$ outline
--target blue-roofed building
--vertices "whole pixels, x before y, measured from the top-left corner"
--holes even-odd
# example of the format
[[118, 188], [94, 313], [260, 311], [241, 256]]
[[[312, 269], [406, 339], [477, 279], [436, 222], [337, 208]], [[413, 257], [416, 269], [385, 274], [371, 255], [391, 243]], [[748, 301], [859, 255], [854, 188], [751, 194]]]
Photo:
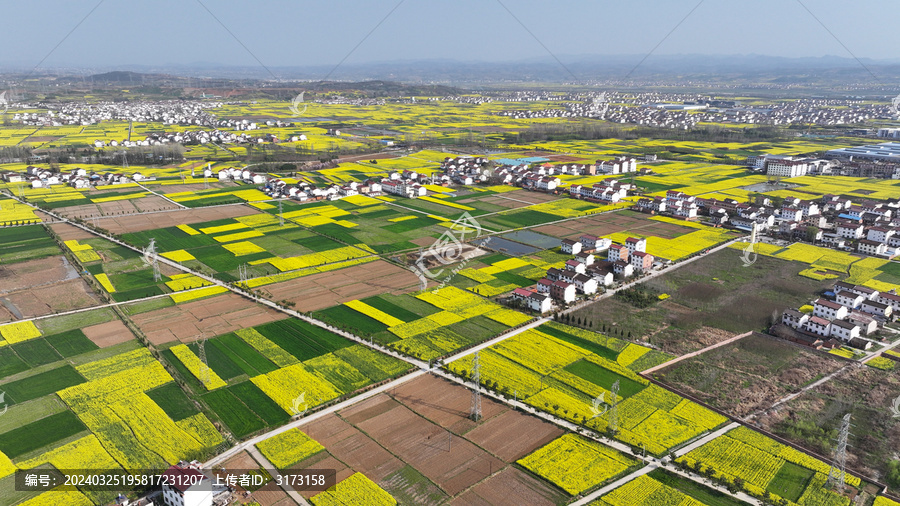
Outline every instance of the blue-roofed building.
[[526, 158], [514, 159], [506, 158], [502, 158], [493, 160], [494, 162], [499, 163], [505, 165], [516, 165], [536, 163], [547, 162], [550, 160], [545, 158], [539, 157], [528, 157]]
[[835, 149], [827, 151], [825, 155], [826, 158], [840, 158], [845, 159], [852, 158], [856, 160], [876, 160], [894, 162], [900, 163], [900, 143], [892, 142], [888, 142], [875, 145], [861, 146]]

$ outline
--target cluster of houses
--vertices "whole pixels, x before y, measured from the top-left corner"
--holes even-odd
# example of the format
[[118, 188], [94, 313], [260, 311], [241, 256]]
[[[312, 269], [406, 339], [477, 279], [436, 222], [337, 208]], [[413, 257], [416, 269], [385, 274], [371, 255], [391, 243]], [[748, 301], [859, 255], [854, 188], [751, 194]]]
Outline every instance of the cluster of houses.
[[837, 195], [827, 194], [816, 200], [806, 200], [795, 197], [785, 197], [776, 205], [775, 199], [761, 195], [754, 204], [730, 199], [700, 198], [674, 190], [668, 190], [665, 197], [641, 198], [635, 205], [636, 209], [646, 213], [668, 215], [688, 220], [703, 216], [708, 217], [708, 223], [714, 226], [727, 226], [750, 233], [754, 228], [761, 233], [766, 232], [789, 239], [800, 239], [821, 244], [838, 249], [853, 250], [863, 254], [888, 258], [895, 256], [900, 245], [900, 217], [896, 214], [900, 207], [898, 202], [881, 202], [868, 200], [854, 201]]
[[[873, 118], [891, 118], [895, 115], [886, 104], [864, 104], [861, 100], [849, 99], [810, 99], [768, 104], [763, 107], [744, 107], [734, 101], [726, 100], [716, 100], [694, 94], [631, 93], [627, 95], [613, 94], [607, 107], [596, 107], [596, 96], [557, 96], [552, 99], [567, 101], [565, 109], [543, 108], [532, 110], [517, 110], [503, 111], [500, 115], [521, 119], [579, 117], [601, 118], [611, 122], [673, 128], [688, 129], [702, 122], [719, 123], [782, 125], [797, 124], [837, 125], [862, 123]], [[548, 101], [552, 98], [535, 94], [526, 101]]]
[[119, 173], [98, 173], [81, 168], [76, 168], [68, 172], [55, 172], [35, 166], [28, 166], [24, 174], [19, 172], [7, 171], [0, 173], [0, 177], [7, 183], [14, 183], [25, 182], [30, 184], [32, 188], [46, 188], [59, 185], [66, 185], [79, 189], [88, 188], [92, 186], [125, 184], [133, 181], [150, 180], [139, 172], [135, 172], [130, 175]]
[[638, 171], [636, 159], [631, 157], [618, 156], [611, 160], [597, 160], [592, 164], [564, 163], [555, 165], [550, 163], [536, 164], [522, 163], [514, 165], [504, 164], [492, 169], [488, 168], [488, 160], [482, 157], [446, 157], [440, 167], [444, 174], [442, 181], [447, 183], [452, 182], [464, 185], [470, 185], [478, 183], [504, 184], [545, 191], [553, 191], [561, 185], [562, 181], [556, 175], [589, 175], [608, 174], [615, 175]]
[[[814, 158], [798, 156], [764, 154], [747, 158], [748, 165], [752, 170], [761, 172], [771, 177], [790, 178], [811, 175], [869, 177], [892, 179], [900, 179], [900, 164], [887, 161], [879, 159], [866, 159], [864, 154], [851, 152], [849, 156], [841, 149], [827, 151], [824, 158]], [[875, 158], [881, 155], [891, 158], [878, 146], [872, 146]]]
[[628, 195], [628, 192], [635, 189], [635, 185], [612, 178], [608, 178], [591, 186], [574, 184], [568, 187], [569, 195], [575, 198], [601, 203], [616, 203]]
[[272, 198], [287, 198], [302, 202], [320, 200], [338, 200], [345, 197], [358, 195], [377, 196], [382, 195], [383, 183], [375, 179], [369, 179], [362, 182], [353, 181], [342, 184], [333, 184], [322, 187], [306, 181], [300, 181], [295, 184], [289, 184], [282, 179], [267, 177], [262, 191]]
[[26, 125], [43, 126], [81, 125], [85, 126], [111, 120], [186, 125], [214, 126], [218, 120], [209, 110], [221, 107], [223, 102], [203, 101], [166, 100], [158, 101], [115, 102], [111, 101], [55, 103], [19, 104], [24, 108], [48, 109], [47, 111], [34, 113], [24, 112], [14, 114], [13, 119]]
[[639, 199], [635, 206], [637, 210], [652, 214], [668, 215], [687, 220], [691, 220], [697, 218], [701, 204], [707, 204], [706, 199], [699, 199], [694, 196], [679, 191], [669, 190], [664, 197], [643, 198]]
[[441, 162], [440, 169], [443, 173], [442, 177], [457, 184], [470, 185], [477, 183], [489, 182], [491, 172], [487, 167], [488, 159], [481, 157], [447, 157]]
[[401, 196], [409, 198], [414, 198], [427, 195], [427, 190], [423, 185], [430, 181], [429, 177], [425, 174], [409, 170], [404, 170], [401, 172], [391, 172], [387, 178], [382, 179], [381, 184], [382, 191], [389, 194]]
[[256, 184], [265, 184], [263, 191], [274, 198], [289, 198], [301, 201], [321, 199], [335, 200], [346, 197], [357, 195], [378, 196], [384, 193], [412, 198], [427, 196], [427, 190], [424, 185], [431, 181], [426, 174], [408, 170], [400, 172], [391, 172], [387, 178], [369, 179], [360, 183], [352, 181], [347, 183], [335, 184], [322, 188], [310, 183], [302, 181], [294, 185], [287, 184], [284, 180], [253, 172], [246, 169], [233, 169], [224, 170], [219, 172], [219, 180], [230, 178]]
[[[649, 272], [654, 267], [654, 257], [646, 252], [646, 238], [628, 238], [623, 245], [615, 244], [609, 239], [587, 234], [580, 236], [578, 241], [566, 239], [561, 242], [561, 252], [573, 255], [573, 259], [566, 261], [564, 268], [549, 268], [545, 277], [538, 280], [535, 288], [518, 288], [511, 293], [511, 300], [519, 301], [530, 309], [542, 313], [552, 310], [554, 302], [568, 304], [575, 301], [579, 295], [588, 296], [597, 293], [600, 286], [606, 287], [612, 285], [617, 277], [621, 279], [630, 277], [636, 272]], [[606, 251], [606, 261], [597, 259]]]
[[[219, 130], [208, 131], [204, 130], [199, 130], [148, 135], [142, 140], [95, 140], [93, 144], [94, 148], [115, 147], [159, 146], [170, 144], [178, 144], [185, 145], [214, 143], [219, 144], [251, 144], [274, 143], [283, 142], [277, 135], [269, 133], [258, 135], [243, 133], [238, 134], [231, 132]], [[305, 141], [308, 137], [304, 134], [296, 134], [283, 139], [289, 142]], [[251, 123], [252, 127], [247, 130], [256, 130], [256, 123]]]
[[833, 347], [846, 344], [862, 349], [868, 349], [873, 342], [863, 337], [873, 334], [885, 323], [893, 320], [900, 307], [900, 297], [892, 292], [880, 292], [868, 287], [842, 282], [836, 282], [832, 291], [826, 293], [830, 298], [819, 298], [813, 304], [813, 310], [810, 314], [794, 309], [785, 310], [780, 323], [796, 331], [791, 337], [796, 341], [815, 347]]

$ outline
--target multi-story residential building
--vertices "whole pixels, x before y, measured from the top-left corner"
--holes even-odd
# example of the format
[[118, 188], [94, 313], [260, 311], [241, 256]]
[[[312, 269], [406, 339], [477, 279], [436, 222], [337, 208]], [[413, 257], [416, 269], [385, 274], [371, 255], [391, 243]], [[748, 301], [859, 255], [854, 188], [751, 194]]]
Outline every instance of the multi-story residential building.
[[634, 268], [633, 265], [623, 260], [619, 260], [612, 264], [615, 275], [625, 278], [632, 276], [634, 272]]
[[645, 238], [636, 238], [630, 237], [625, 240], [625, 245], [628, 250], [629, 256], [637, 252], [645, 252], [647, 242]]
[[887, 243], [890, 238], [895, 235], [895, 230], [890, 228], [882, 227], [870, 227], [867, 231], [866, 238], [867, 240], [876, 242], [881, 243]]
[[808, 319], [805, 325], [804, 329], [808, 332], [824, 337], [829, 337], [831, 332], [831, 321], [817, 316], [813, 316]]
[[548, 312], [552, 307], [552, 303], [551, 298], [548, 294], [544, 294], [533, 292], [525, 300], [529, 308], [542, 314]]
[[859, 294], [849, 291], [841, 291], [836, 293], [836, 301], [837, 303], [852, 309], [858, 308], [863, 302], [866, 298]]
[[578, 291], [587, 295], [596, 293], [598, 289], [598, 280], [591, 276], [586, 274], [579, 274], [574, 277], [574, 283]]
[[879, 256], [885, 256], [887, 252], [887, 248], [886, 244], [865, 239], [861, 239], [857, 244], [857, 251], [866, 255]]
[[634, 253], [631, 257], [631, 263], [636, 271], [641, 272], [649, 271], [652, 268], [654, 259], [653, 255], [643, 252], [639, 251]]
[[561, 241], [561, 252], [567, 254], [576, 254], [581, 252], [582, 248], [582, 244], [581, 242], [569, 239], [565, 239]]
[[880, 317], [890, 318], [892, 314], [892, 310], [891, 306], [872, 300], [865, 300], [860, 306], [860, 311]]
[[786, 309], [782, 315], [782, 323], [793, 328], [798, 329], [803, 327], [809, 319], [809, 315], [806, 314], [794, 309]]
[[584, 274], [586, 271], [586, 265], [578, 260], [569, 260], [565, 262], [565, 269], [580, 274]]
[[616, 244], [611, 244], [608, 250], [608, 260], [612, 262], [627, 261], [629, 257], [629, 253], [628, 249], [624, 246]]
[[560, 300], [566, 303], [573, 302], [576, 298], [576, 288], [575, 284], [563, 281], [555, 281], [551, 287], [550, 295], [553, 299]]
[[815, 301], [813, 315], [817, 317], [829, 320], [842, 319], [846, 317], [849, 311], [848, 308], [835, 302], [820, 298]]
[[862, 223], [850, 221], [843, 221], [836, 224], [836, 229], [837, 235], [844, 238], [853, 240], [862, 238], [865, 230], [865, 228]]
[[831, 326], [830, 333], [831, 337], [836, 337], [847, 343], [852, 339], [860, 337], [860, 327], [853, 323], [848, 321], [839, 320], [831, 321]]

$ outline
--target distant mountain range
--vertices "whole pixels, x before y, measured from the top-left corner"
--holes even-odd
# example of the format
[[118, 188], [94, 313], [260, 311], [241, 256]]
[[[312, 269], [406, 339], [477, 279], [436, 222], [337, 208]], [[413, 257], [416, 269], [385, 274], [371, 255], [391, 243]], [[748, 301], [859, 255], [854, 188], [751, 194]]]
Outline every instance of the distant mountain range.
[[[92, 68], [90, 78], [104, 82], [137, 83], [142, 75], [239, 80], [297, 80], [320, 81], [324, 79], [350, 81], [379, 80], [409, 83], [455, 84], [472, 86], [514, 82], [556, 82], [583, 83], [601, 81], [617, 81], [678, 80], [716, 82], [779, 83], [791, 82], [820, 85], [856, 83], [874, 86], [896, 87], [900, 73], [900, 59], [878, 60], [832, 56], [793, 58], [758, 55], [707, 55], [689, 54], [682, 55], [611, 55], [560, 55], [558, 60], [549, 56], [518, 61], [490, 62], [443, 60], [387, 61], [364, 64], [346, 64], [339, 66], [237, 66], [205, 62], [183, 65], [121, 65], [114, 68]], [[35, 74], [85, 76], [85, 69], [39, 69]], [[0, 71], [9, 74], [22, 73], [24, 69], [0, 64]]]

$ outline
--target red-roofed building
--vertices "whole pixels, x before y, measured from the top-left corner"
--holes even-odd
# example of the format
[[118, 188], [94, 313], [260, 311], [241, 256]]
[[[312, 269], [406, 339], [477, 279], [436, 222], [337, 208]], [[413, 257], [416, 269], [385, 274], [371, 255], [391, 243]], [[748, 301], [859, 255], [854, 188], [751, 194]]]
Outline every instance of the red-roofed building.
[[805, 328], [809, 332], [820, 336], [829, 337], [831, 332], [831, 321], [816, 316], [812, 316], [807, 322]]
[[546, 278], [541, 278], [537, 283], [537, 293], [550, 293], [550, 289], [553, 283], [554, 282]]
[[644, 252], [638, 251], [633, 254], [631, 258], [631, 263], [637, 271], [646, 271], [651, 269], [653, 264], [654, 259], [653, 255]]
[[628, 250], [625, 246], [614, 244], [609, 247], [608, 254], [608, 261], [612, 262], [623, 261], [628, 261]]
[[586, 265], [583, 263], [573, 259], [566, 261], [565, 266], [566, 270], [574, 271], [579, 274], [585, 274]]
[[562, 281], [555, 281], [551, 287], [550, 295], [555, 299], [564, 301], [566, 303], [573, 302], [576, 298], [576, 286], [575, 284]]
[[[526, 300], [534, 291], [524, 288], [516, 288], [511, 294], [511, 298], [514, 300]], [[540, 285], [540, 280], [539, 283]]]
[[817, 299], [814, 304], [814, 311], [813, 313], [815, 317], [823, 318], [829, 320], [845, 318], [849, 312], [848, 308], [840, 304], [824, 299]]

